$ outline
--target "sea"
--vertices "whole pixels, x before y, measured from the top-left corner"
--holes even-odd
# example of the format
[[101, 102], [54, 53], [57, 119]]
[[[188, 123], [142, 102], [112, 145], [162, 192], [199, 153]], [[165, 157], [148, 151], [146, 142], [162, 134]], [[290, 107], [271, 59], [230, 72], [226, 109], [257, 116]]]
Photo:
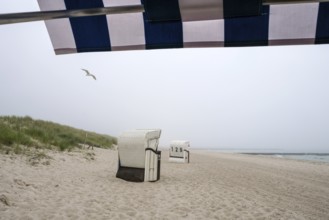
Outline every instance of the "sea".
[[204, 149], [204, 148], [198, 150], [206, 150], [218, 152], [235, 153], [254, 155], [262, 155], [274, 157], [279, 158], [284, 158], [298, 160], [314, 161], [319, 162], [329, 163], [329, 153], [299, 152], [281, 152], [280, 150], [276, 149], [241, 149], [235, 148], [237, 149], [223, 148], [208, 148]]
[[275, 157], [280, 158], [285, 158], [289, 159], [302, 160], [313, 161], [329, 163], [329, 153], [268, 153], [264, 154], [260, 153], [244, 153], [247, 154], [262, 155], [266, 155]]

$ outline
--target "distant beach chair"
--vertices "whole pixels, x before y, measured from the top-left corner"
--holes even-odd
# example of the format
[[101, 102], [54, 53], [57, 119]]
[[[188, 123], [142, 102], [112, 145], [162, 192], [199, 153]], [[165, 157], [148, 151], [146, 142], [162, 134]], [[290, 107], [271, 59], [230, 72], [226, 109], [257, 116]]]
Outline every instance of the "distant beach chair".
[[171, 142], [169, 152], [169, 161], [172, 162], [189, 163], [190, 161], [190, 153], [188, 149], [190, 146], [190, 145], [189, 141], [179, 140], [175, 140]]
[[160, 129], [147, 130], [137, 129], [138, 130], [127, 131], [121, 134], [118, 138], [118, 155], [119, 159], [118, 166], [118, 170], [116, 176], [118, 178], [133, 182], [156, 181], [160, 179], [161, 151], [158, 151], [159, 140], [161, 133]]

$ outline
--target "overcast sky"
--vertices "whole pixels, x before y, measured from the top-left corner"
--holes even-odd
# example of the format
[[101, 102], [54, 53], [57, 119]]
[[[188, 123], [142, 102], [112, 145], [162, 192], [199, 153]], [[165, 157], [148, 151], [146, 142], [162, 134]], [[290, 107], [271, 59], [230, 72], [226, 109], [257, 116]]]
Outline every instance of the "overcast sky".
[[[329, 45], [239, 48], [183, 49], [89, 53], [65, 55], [55, 55], [44, 21], [0, 26], [0, 56], [1, 60], [0, 81], [0, 115], [30, 116], [36, 119], [47, 120], [95, 132], [117, 136], [123, 131], [138, 128], [159, 128], [163, 130], [159, 146], [168, 147], [171, 140], [189, 140], [193, 148], [230, 148], [278, 150], [288, 152], [329, 152], [329, 70], [328, 65]], [[37, 0], [0, 0], [0, 13], [31, 11], [39, 11]], [[85, 68], [97, 76], [97, 81], [85, 76], [80, 68]]]

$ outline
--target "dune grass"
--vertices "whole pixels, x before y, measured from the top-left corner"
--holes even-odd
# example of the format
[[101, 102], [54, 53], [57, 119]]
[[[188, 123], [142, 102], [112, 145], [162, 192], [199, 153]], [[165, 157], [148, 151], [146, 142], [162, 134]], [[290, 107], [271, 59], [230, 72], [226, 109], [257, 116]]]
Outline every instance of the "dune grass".
[[11, 151], [17, 154], [21, 153], [26, 148], [49, 149], [70, 150], [76, 147], [81, 147], [81, 145], [87, 145], [104, 148], [111, 148], [113, 144], [117, 144], [117, 138], [108, 135], [98, 134], [94, 132], [86, 131], [68, 126], [52, 122], [40, 120], [35, 120], [28, 116], [23, 117], [11, 116], [0, 116], [0, 150]]

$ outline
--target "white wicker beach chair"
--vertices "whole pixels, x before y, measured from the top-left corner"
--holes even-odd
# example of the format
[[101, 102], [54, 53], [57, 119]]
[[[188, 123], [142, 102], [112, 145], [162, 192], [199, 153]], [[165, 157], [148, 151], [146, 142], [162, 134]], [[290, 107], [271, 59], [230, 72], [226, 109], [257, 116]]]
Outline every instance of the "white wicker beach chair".
[[190, 146], [190, 145], [189, 141], [177, 140], [173, 141], [172, 141], [170, 146], [169, 153], [169, 161], [172, 162], [189, 163], [190, 161], [190, 153], [188, 149]]
[[159, 140], [161, 133], [160, 129], [152, 129], [147, 130], [143, 129], [133, 130], [124, 132], [118, 139], [118, 154], [119, 158], [118, 169], [116, 177], [129, 181], [135, 182], [152, 181], [156, 181], [160, 179], [161, 151], [158, 151], [158, 146]]

